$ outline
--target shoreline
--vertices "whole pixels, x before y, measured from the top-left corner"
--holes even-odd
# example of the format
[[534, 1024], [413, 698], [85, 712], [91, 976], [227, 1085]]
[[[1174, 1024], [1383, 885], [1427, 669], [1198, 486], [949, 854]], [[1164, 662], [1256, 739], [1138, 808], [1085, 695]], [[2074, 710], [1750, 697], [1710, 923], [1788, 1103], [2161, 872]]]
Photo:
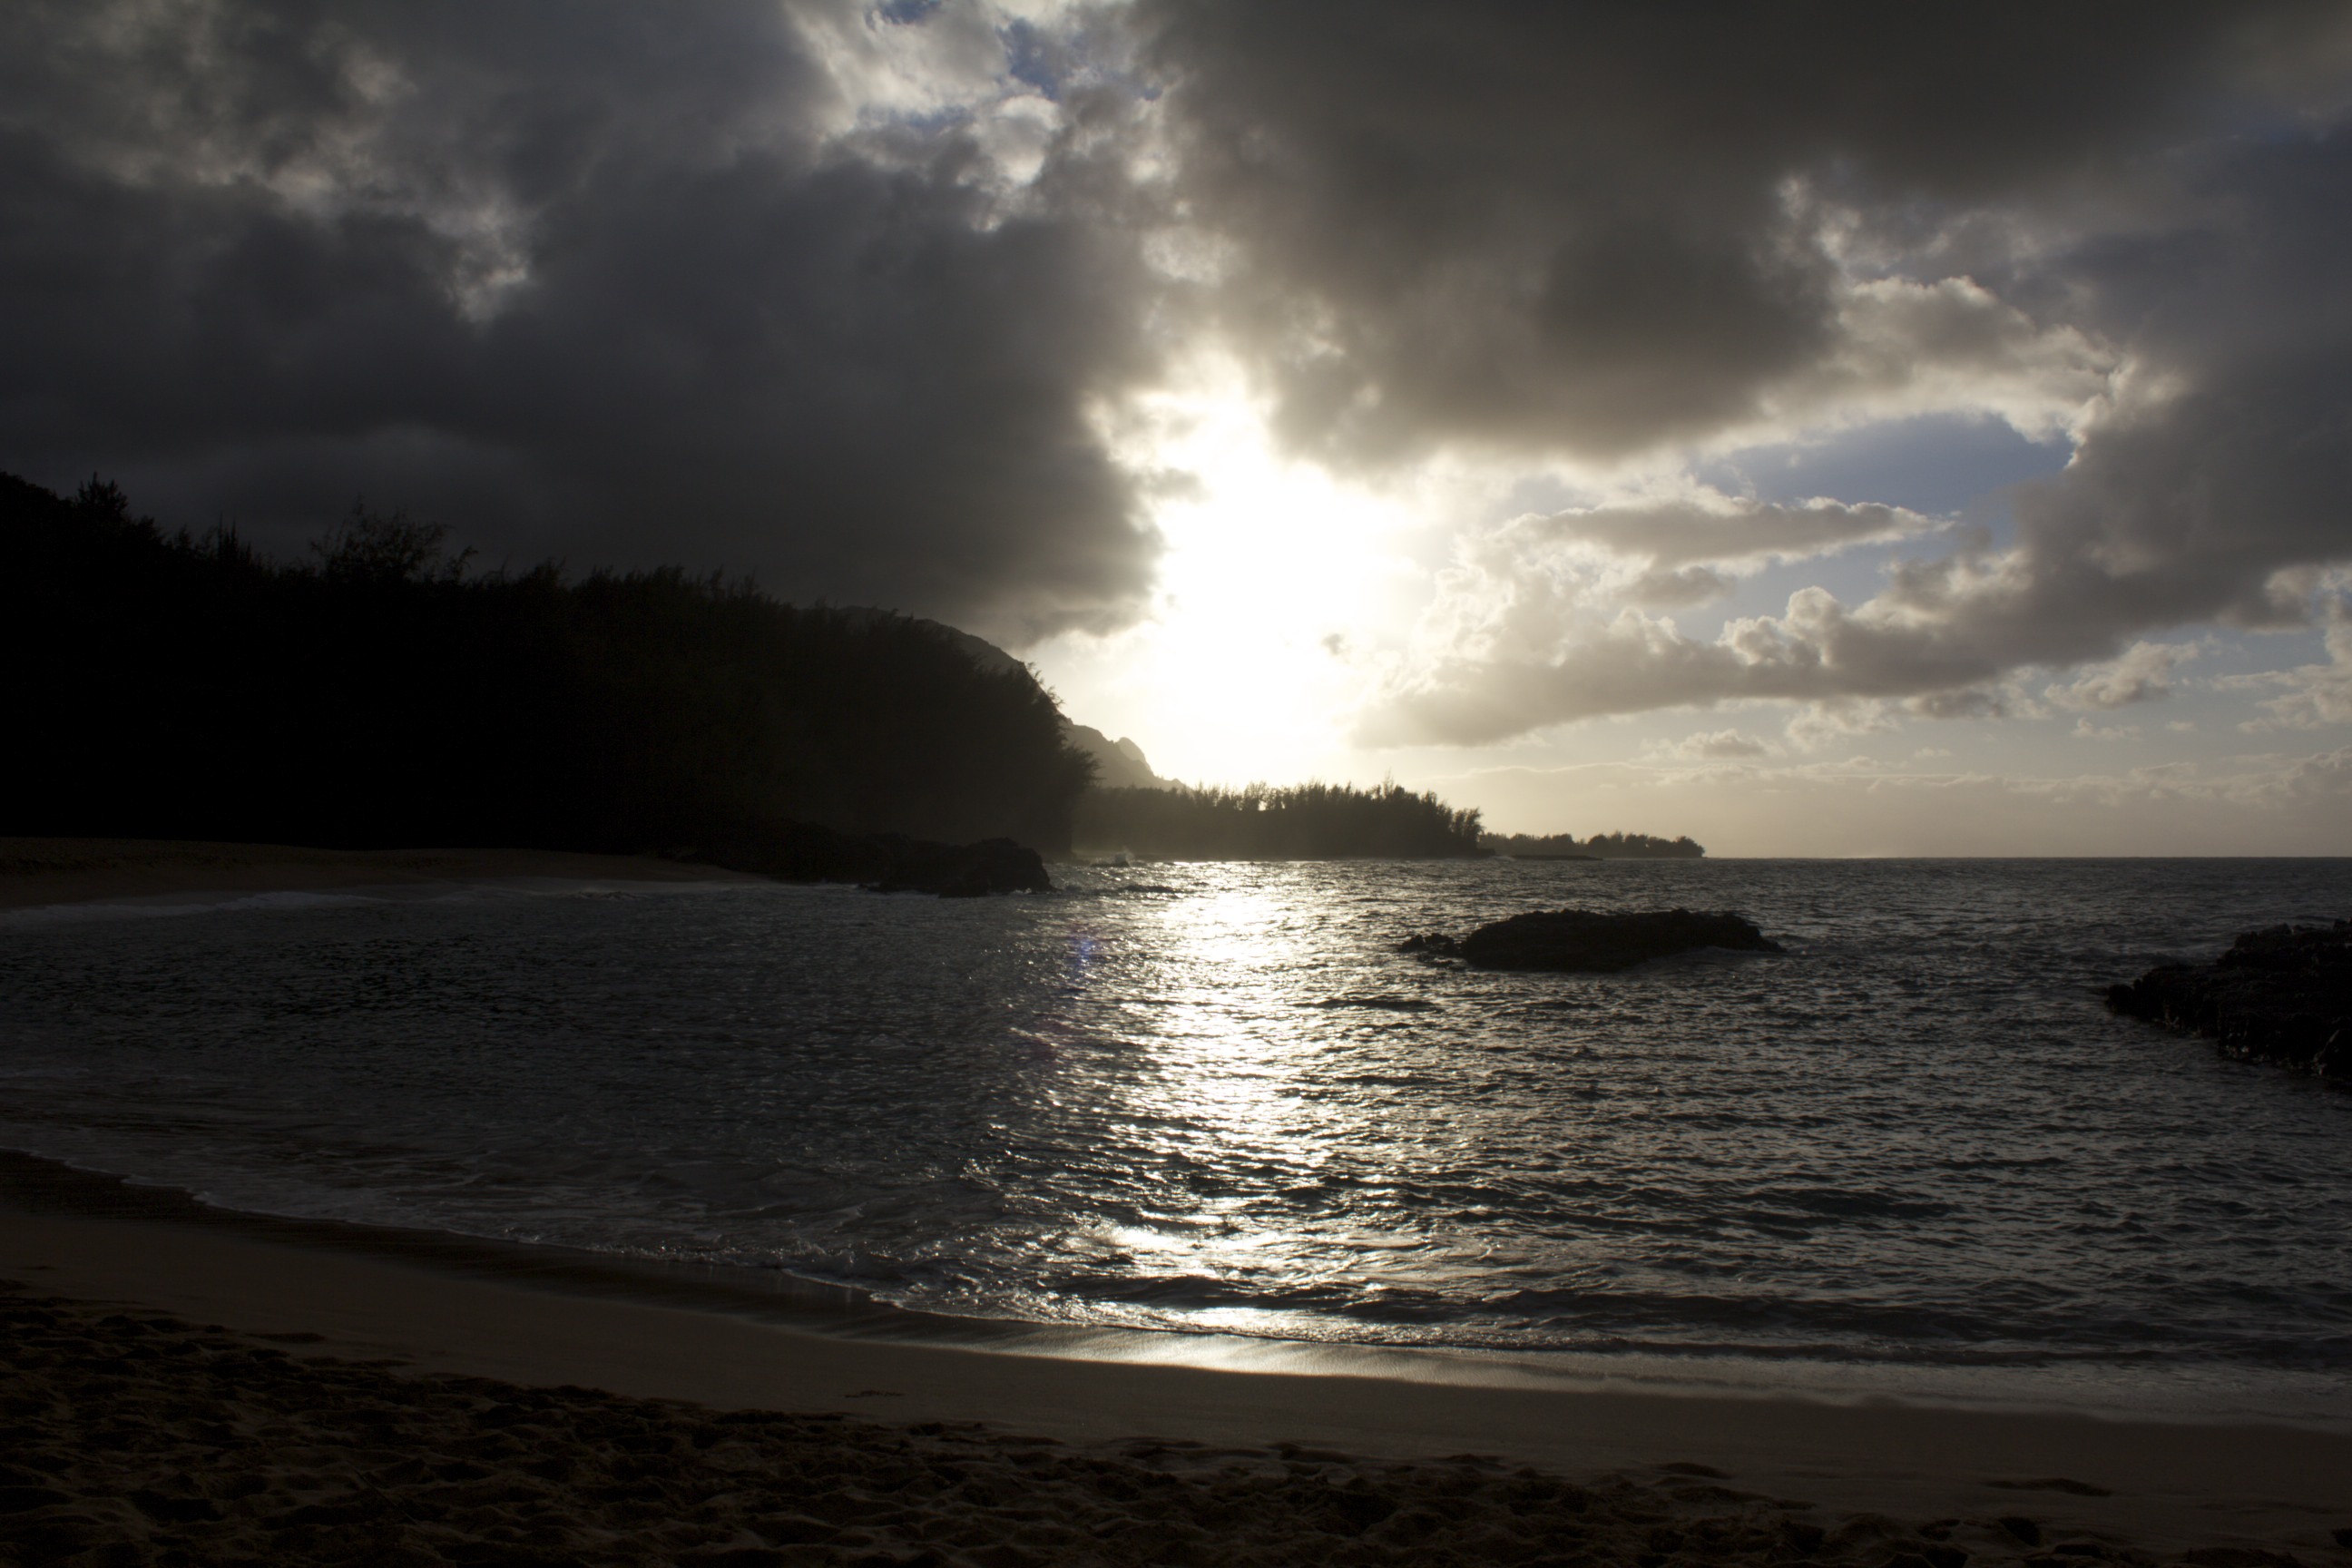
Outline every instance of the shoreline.
[[[1728, 1389], [1608, 1378], [1433, 1374], [1443, 1352], [1201, 1336], [1192, 1359], [1130, 1348], [1186, 1336], [930, 1318], [807, 1281], [367, 1226], [241, 1214], [28, 1155], [0, 1154], [1, 1312], [17, 1354], [0, 1363], [9, 1396], [68, 1413], [16, 1428], [22, 1455], [0, 1455], [0, 1563], [136, 1539], [291, 1562], [369, 1554], [301, 1531], [359, 1527], [363, 1497], [373, 1531], [426, 1518], [404, 1561], [451, 1561], [496, 1544], [536, 1543], [569, 1561], [692, 1560], [688, 1543], [739, 1563], [833, 1561], [870, 1549], [992, 1567], [1060, 1561], [1322, 1562], [1479, 1562], [1581, 1552], [1630, 1562], [1647, 1553], [1765, 1565], [1800, 1557], [1864, 1568], [1953, 1568], [2094, 1556], [2134, 1563], [2201, 1548], [2197, 1568], [2352, 1563], [2352, 1430], [2261, 1420], [1969, 1405], [1770, 1384]], [[0, 838], [0, 907], [549, 880], [764, 884], [769, 879], [649, 858], [502, 850], [326, 851], [289, 847]], [[373, 1436], [307, 1440], [235, 1479], [252, 1491], [183, 1496], [111, 1451], [134, 1433], [186, 1477], [245, 1462], [256, 1421], [268, 1430], [349, 1428]], [[622, 1426], [674, 1451], [658, 1486], [702, 1534], [633, 1535], [640, 1449], [596, 1436]], [[747, 1422], [769, 1436], [744, 1459], [791, 1508], [745, 1512], [740, 1475], [697, 1478], [693, 1452], [738, 1452]], [[908, 1474], [943, 1500], [825, 1514], [821, 1498], [890, 1491]], [[479, 1507], [434, 1478], [451, 1453], [484, 1458]], [[529, 1454], [497, 1448], [515, 1409], [548, 1433]], [[852, 1466], [832, 1492], [806, 1492], [822, 1455]], [[1528, 1532], [1590, 1528], [1575, 1547]]]
[[348, 891], [362, 889], [541, 880], [768, 884], [772, 878], [659, 858], [546, 850], [456, 847], [348, 850], [231, 842], [0, 836], [0, 911], [79, 903], [163, 900], [207, 895]]
[[[1175, 1444], [1262, 1457], [1289, 1443], [1360, 1466], [1407, 1466], [1431, 1486], [1465, 1453], [1592, 1486], [1612, 1477], [1642, 1491], [1651, 1508], [1676, 1486], [1781, 1504], [1789, 1518], [1832, 1535], [1862, 1518], [1882, 1535], [1945, 1520], [2031, 1519], [2045, 1542], [2081, 1537], [2158, 1552], [2219, 1546], [2338, 1553], [2334, 1531], [2352, 1529], [2352, 1435], [2258, 1423], [2137, 1422], [2075, 1415], [1675, 1393], [1425, 1382], [1350, 1373], [1246, 1370], [1066, 1355], [808, 1328], [656, 1298], [554, 1266], [488, 1270], [455, 1257], [391, 1256], [354, 1228], [288, 1222], [280, 1231], [174, 1215], [134, 1187], [116, 1213], [93, 1212], [94, 1175], [43, 1179], [40, 1162], [19, 1156], [0, 1166], [0, 1274], [33, 1295], [168, 1315], [313, 1357], [394, 1364], [392, 1392], [448, 1375], [634, 1400], [683, 1401], [709, 1411], [763, 1411], [877, 1423], [902, 1434], [947, 1424], [992, 1454], [1035, 1437], [1096, 1455], [1120, 1444]], [[1979, 1558], [2000, 1548], [1989, 1537], [1968, 1547]], [[354, 1232], [325, 1246], [316, 1232]]]
[[127, 1176], [16, 1148], [0, 1147], [0, 1205], [70, 1217], [144, 1221], [312, 1252], [354, 1256], [464, 1278], [731, 1318], [826, 1338], [922, 1345], [1064, 1361], [1158, 1365], [1259, 1375], [1368, 1378], [1401, 1384], [1854, 1408], [1879, 1405], [2030, 1418], [2050, 1416], [2155, 1426], [2268, 1427], [2352, 1437], [2352, 1411], [2332, 1403], [2285, 1407], [2231, 1403], [2150, 1402], [2145, 1386], [2133, 1393], [2066, 1363], [1902, 1363], [1727, 1352], [1612, 1352], [1313, 1338], [1183, 1327], [1049, 1321], [944, 1312], [878, 1300], [865, 1289], [766, 1267], [599, 1251], [574, 1246], [226, 1205], [169, 1181]]

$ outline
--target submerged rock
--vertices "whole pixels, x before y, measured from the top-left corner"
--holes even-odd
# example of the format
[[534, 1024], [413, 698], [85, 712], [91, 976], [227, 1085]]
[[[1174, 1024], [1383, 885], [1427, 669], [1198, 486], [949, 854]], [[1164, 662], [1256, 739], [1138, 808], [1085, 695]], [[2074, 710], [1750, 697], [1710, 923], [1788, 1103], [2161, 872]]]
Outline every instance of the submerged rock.
[[1011, 891], [1052, 891], [1052, 885], [1039, 853], [1008, 838], [992, 838], [961, 847], [914, 841], [874, 885], [877, 890], [887, 892], [911, 891], [930, 892], [942, 897], [972, 897]]
[[2213, 964], [2167, 964], [2152, 969], [2129, 984], [2114, 984], [2105, 998], [2111, 1011], [2212, 1038], [2226, 1056], [2273, 1063], [2332, 1079], [2352, 1079], [2352, 921], [2337, 920], [2328, 926], [2283, 925], [2242, 934]]
[[1401, 945], [1402, 951], [1460, 959], [1474, 967], [1505, 970], [1609, 973], [1622, 971], [1654, 959], [1697, 949], [1715, 948], [1741, 952], [1779, 952], [1784, 950], [1763, 936], [1755, 925], [1735, 913], [1678, 910], [1611, 912], [1572, 910], [1530, 912], [1487, 924], [1459, 940], [1438, 932], [1413, 936]]

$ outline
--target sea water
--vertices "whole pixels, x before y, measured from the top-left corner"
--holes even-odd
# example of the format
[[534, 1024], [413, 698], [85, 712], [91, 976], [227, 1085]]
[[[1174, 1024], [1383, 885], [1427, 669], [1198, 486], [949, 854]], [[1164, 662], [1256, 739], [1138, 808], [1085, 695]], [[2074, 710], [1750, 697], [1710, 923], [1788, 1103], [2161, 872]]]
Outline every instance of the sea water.
[[[2352, 913], [2352, 861], [1518, 862], [1515, 860], [1059, 868], [1055, 893], [962, 901], [810, 887], [541, 884], [72, 907], [0, 915], [0, 1144], [190, 1192], [226, 1207], [789, 1273], [938, 1315], [1539, 1359], [1594, 1373], [2352, 1420], [2352, 1094], [2104, 1011], [2101, 991], [2165, 958], [2210, 958], [2242, 929]], [[1701, 953], [1603, 976], [1465, 972], [1398, 952], [1401, 939], [1539, 908], [1738, 910], [1786, 947], [1784, 955]]]

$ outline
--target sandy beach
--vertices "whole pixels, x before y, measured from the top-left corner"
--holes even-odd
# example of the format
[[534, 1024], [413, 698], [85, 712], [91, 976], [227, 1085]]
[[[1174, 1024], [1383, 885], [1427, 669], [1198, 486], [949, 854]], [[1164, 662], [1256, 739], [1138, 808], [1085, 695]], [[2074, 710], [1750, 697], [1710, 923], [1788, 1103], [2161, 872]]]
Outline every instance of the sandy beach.
[[267, 1221], [156, 1219], [148, 1202], [93, 1203], [103, 1184], [16, 1159], [0, 1186], [10, 1441], [0, 1479], [0, 1549], [16, 1562], [490, 1562], [1315, 1563], [1827, 1562], [1955, 1568], [1962, 1562], [2189, 1561], [2209, 1568], [2342, 1560], [2352, 1524], [2352, 1436], [2266, 1426], [2121, 1422], [2065, 1415], [1278, 1373], [1003, 1352], [890, 1338], [842, 1337], [533, 1279], [527, 1264], [488, 1277], [352, 1230], [334, 1247], [289, 1240]]
[[[400, 1233], [257, 1219], [11, 1155], [0, 1166], [0, 1316], [6, 1320], [5, 1445], [0, 1445], [0, 1563], [1840, 1563], [1875, 1568], [1959, 1568], [1963, 1563], [2189, 1562], [2209, 1568], [2352, 1561], [2352, 1434], [2293, 1428], [1520, 1383], [1434, 1357], [1306, 1356], [1271, 1372], [1206, 1364], [1169, 1336], [1098, 1341], [1067, 1353], [1013, 1353], [877, 1326], [845, 1305], [838, 1329], [587, 1277], [555, 1254], [439, 1246]], [[262, 847], [0, 839], [0, 908], [92, 899], [529, 877], [703, 879], [727, 874], [639, 858], [475, 851], [329, 852]]]

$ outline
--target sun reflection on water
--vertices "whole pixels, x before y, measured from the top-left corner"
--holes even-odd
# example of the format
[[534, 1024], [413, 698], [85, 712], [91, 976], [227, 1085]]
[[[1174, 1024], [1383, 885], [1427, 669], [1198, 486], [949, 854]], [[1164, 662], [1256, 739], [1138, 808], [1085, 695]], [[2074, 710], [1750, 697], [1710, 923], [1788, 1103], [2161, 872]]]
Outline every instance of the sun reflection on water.
[[1112, 938], [1086, 926], [1069, 931], [1069, 1027], [1095, 1043], [1079, 1089], [1128, 1152], [1126, 1202], [1099, 1205], [1087, 1237], [1096, 1268], [1122, 1278], [1157, 1319], [1210, 1330], [1279, 1332], [1297, 1314], [1203, 1298], [1260, 1291], [1277, 1279], [1310, 1288], [1318, 1271], [1307, 1263], [1298, 1206], [1320, 1181], [1325, 1151], [1351, 1142], [1362, 1131], [1333, 1125], [1334, 1105], [1318, 1091], [1331, 1046], [1310, 1028], [1297, 1004], [1300, 975], [1326, 961], [1313, 938], [1328, 936], [1241, 867], [1204, 876], [1191, 897], [1166, 901]]

